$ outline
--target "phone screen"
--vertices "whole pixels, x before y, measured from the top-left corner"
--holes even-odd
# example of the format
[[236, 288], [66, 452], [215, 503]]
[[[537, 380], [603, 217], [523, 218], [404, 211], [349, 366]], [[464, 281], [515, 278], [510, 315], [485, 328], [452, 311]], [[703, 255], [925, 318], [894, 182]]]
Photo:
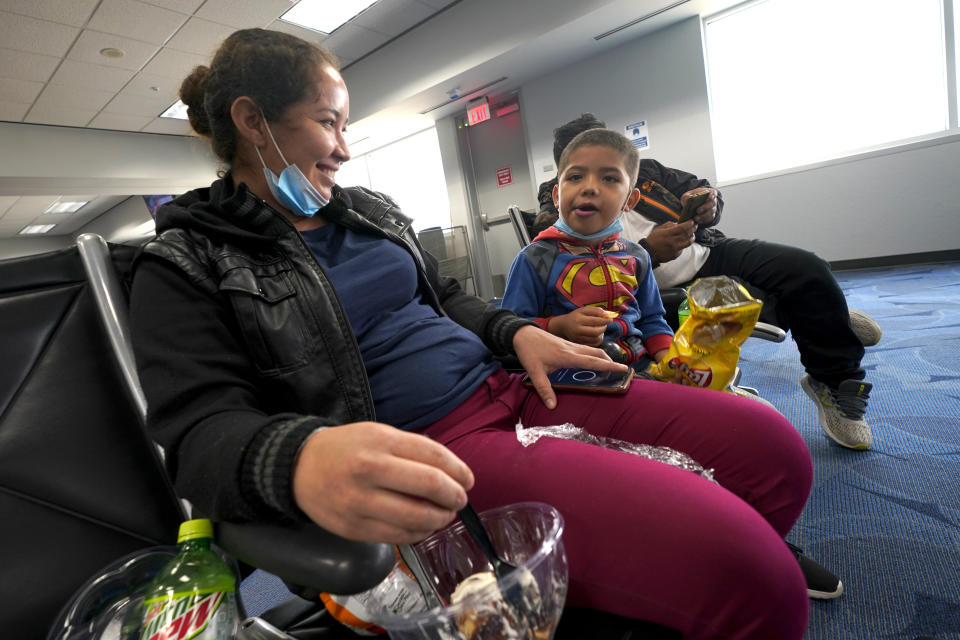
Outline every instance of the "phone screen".
[[[626, 391], [633, 377], [634, 371], [630, 369], [615, 372], [599, 371], [577, 368], [560, 368], [548, 375], [551, 385], [556, 389], [561, 389], [615, 393], [622, 393]], [[522, 382], [528, 386], [532, 386], [527, 375]]]

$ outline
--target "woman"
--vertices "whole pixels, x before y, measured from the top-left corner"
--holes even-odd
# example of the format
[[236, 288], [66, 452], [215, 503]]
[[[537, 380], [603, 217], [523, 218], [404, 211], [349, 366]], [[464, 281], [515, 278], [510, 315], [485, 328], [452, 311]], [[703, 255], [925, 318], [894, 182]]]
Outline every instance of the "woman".
[[[158, 211], [158, 237], [147, 245], [137, 263], [131, 302], [136, 355], [150, 409], [150, 426], [166, 450], [178, 491], [209, 517], [238, 520], [310, 520], [346, 538], [395, 543], [410, 543], [449, 523], [468, 497], [480, 509], [531, 499], [552, 504], [563, 513], [570, 572], [568, 603], [664, 624], [691, 638], [802, 638], [808, 607], [803, 575], [783, 540], [804, 506], [813, 476], [807, 447], [783, 417], [761, 405], [718, 393], [639, 380], [624, 396], [577, 394], [554, 396], [545, 375], [560, 365], [619, 371], [601, 350], [562, 341], [510, 313], [464, 294], [455, 281], [437, 276], [436, 261], [420, 249], [409, 230], [409, 220], [383, 195], [335, 186], [335, 171], [350, 157], [343, 136], [349, 116], [349, 96], [334, 59], [320, 48], [284, 33], [251, 29], [227, 37], [209, 67], [197, 67], [180, 91], [195, 131], [207, 137], [228, 171], [209, 187], [185, 194]], [[513, 430], [518, 420], [527, 426], [572, 423], [597, 435], [678, 448], [715, 472], [719, 486], [675, 467], [572, 441], [547, 439], [523, 449]], [[493, 356], [515, 354], [536, 384], [534, 393], [503, 371]]]

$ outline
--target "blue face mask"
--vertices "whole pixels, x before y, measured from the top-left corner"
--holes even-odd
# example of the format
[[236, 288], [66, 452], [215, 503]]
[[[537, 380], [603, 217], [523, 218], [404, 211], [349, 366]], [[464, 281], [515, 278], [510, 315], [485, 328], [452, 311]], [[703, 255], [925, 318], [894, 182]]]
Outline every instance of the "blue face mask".
[[622, 213], [609, 225], [605, 228], [597, 232], [590, 234], [583, 234], [574, 230], [567, 225], [559, 215], [553, 226], [561, 231], [569, 235], [582, 240], [595, 240], [610, 236], [621, 232], [623, 228], [621, 220]]
[[264, 117], [264, 122], [271, 139], [286, 167], [281, 173], [279, 177], [267, 167], [258, 148], [255, 148], [262, 165], [268, 188], [276, 200], [295, 215], [303, 217], [311, 217], [320, 209], [327, 205], [329, 201], [320, 194], [297, 166], [288, 164], [274, 139]]

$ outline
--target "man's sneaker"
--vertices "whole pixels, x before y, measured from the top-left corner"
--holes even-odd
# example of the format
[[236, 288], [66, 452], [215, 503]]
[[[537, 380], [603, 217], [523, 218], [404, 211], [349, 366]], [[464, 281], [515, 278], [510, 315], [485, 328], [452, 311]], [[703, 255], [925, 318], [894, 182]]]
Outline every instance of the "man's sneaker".
[[801, 386], [806, 394], [817, 404], [819, 415], [819, 423], [828, 436], [840, 445], [851, 449], [862, 450], [870, 449], [872, 442], [872, 433], [864, 418], [867, 401], [872, 385], [858, 380], [844, 380], [835, 390], [807, 375], [801, 381]]
[[806, 580], [808, 596], [815, 599], [834, 599], [843, 594], [843, 585], [839, 578], [826, 568], [804, 555], [800, 548], [787, 542], [788, 546], [798, 562]]
[[880, 340], [882, 335], [882, 331], [878, 323], [865, 313], [855, 309], [849, 309], [849, 314], [851, 327], [859, 340], [866, 347], [875, 346]]

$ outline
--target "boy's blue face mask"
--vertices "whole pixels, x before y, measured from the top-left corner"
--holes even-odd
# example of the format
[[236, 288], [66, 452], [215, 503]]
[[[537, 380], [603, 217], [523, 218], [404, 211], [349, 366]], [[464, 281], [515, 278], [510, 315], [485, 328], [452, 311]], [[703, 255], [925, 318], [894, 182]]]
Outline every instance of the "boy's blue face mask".
[[576, 238], [589, 241], [604, 238], [622, 232], [623, 228], [621, 219], [622, 212], [612, 223], [605, 228], [597, 232], [590, 234], [583, 234], [574, 230], [567, 225], [559, 215], [553, 226], [565, 233]]
[[329, 201], [320, 194], [297, 166], [287, 163], [274, 138], [265, 118], [264, 122], [271, 140], [278, 152], [286, 167], [281, 173], [279, 177], [267, 167], [258, 148], [255, 148], [262, 165], [268, 188], [276, 200], [295, 215], [303, 217], [311, 217], [320, 209], [327, 205]]

